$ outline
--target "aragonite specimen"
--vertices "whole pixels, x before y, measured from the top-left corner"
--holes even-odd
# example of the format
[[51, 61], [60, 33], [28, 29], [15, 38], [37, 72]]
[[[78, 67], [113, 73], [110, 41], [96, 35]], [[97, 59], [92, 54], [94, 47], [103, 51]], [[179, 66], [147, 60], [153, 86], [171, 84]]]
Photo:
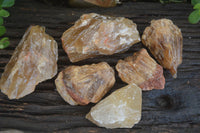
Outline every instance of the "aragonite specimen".
[[65, 101], [72, 105], [85, 105], [91, 102], [94, 103], [98, 102], [111, 88], [114, 85], [115, 81], [114, 70], [105, 62], [101, 62], [101, 63], [89, 65], [79, 66], [70, 66], [68, 67], [64, 70], [60, 72], [56, 80], [55, 81], [56, 87], [59, 93]]
[[86, 116], [87, 119], [91, 121], [95, 124], [101, 127], [112, 128], [131, 128], [140, 121], [141, 117], [142, 97], [142, 92], [140, 88], [136, 85], [135, 84], [131, 84], [112, 92], [109, 96], [102, 100], [93, 107], [92, 107], [90, 111]]
[[141, 49], [140, 51], [133, 54], [133, 56], [130, 56], [126, 58], [123, 60], [119, 60], [116, 66], [119, 76], [122, 80], [123, 81], [129, 84], [134, 83], [138, 85], [142, 90], [147, 91], [145, 90], [159, 89], [163, 89], [165, 84], [165, 79], [163, 75], [163, 68], [155, 62], [153, 58], [151, 58], [146, 50], [147, 49]]
[[71, 62], [77, 62], [82, 60], [100, 55], [111, 55], [115, 53], [125, 52], [126, 51], [134, 44], [140, 41], [139, 31], [138, 33], [137, 28], [137, 27], [135, 23], [134, 24], [131, 20], [121, 17], [113, 17], [101, 15], [93, 13], [89, 13], [91, 14], [86, 14], [82, 15], [80, 19], [76, 21], [75, 25], [70, 28], [64, 32], [61, 39], [62, 39], [62, 44], [63, 48], [68, 55], [69, 58]]
[[113, 7], [120, 3], [119, 0], [83, 0], [85, 1], [93, 4], [101, 7]]
[[30, 26], [24, 35], [18, 46], [16, 48], [10, 60], [6, 66], [0, 80], [0, 88], [3, 93], [7, 95], [9, 99], [18, 99], [23, 97], [33, 92], [34, 91], [37, 84], [48, 79], [50, 79], [55, 76], [57, 72], [57, 68], [58, 50], [56, 41], [50, 36], [49, 35], [45, 33], [45, 28], [40, 26]]
[[159, 63], [165, 68], [169, 70], [174, 78], [178, 77], [177, 76], [177, 68], [182, 62], [182, 55], [183, 39], [181, 31], [176, 25], [174, 25], [172, 21], [168, 19], [161, 19], [157, 20], [153, 20], [151, 21], [151, 25], [145, 29], [143, 34], [142, 37], [142, 41], [145, 46], [149, 48], [151, 52]]

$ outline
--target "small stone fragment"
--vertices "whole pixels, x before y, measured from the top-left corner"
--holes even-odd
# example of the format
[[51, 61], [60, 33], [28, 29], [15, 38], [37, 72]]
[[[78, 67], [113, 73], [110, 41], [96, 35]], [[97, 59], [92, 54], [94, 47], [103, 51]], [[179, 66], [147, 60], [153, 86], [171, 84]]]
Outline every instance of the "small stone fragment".
[[131, 84], [126, 86], [115, 91], [107, 97], [99, 102], [95, 106], [91, 108], [90, 112], [86, 115], [86, 118], [91, 121], [95, 124], [101, 127], [110, 128], [131, 128], [140, 121], [141, 117], [142, 99], [142, 95], [141, 88], [134, 84]]
[[181, 31], [176, 25], [174, 25], [172, 21], [168, 19], [160, 19], [158, 20], [153, 20], [151, 21], [151, 25], [145, 29], [143, 34], [142, 37], [142, 41], [145, 46], [149, 48], [151, 52], [159, 63], [165, 68], [170, 70], [171, 73], [174, 78], [178, 77], [177, 76], [177, 68], [182, 62], [182, 55], [183, 39]]
[[72, 105], [85, 105], [91, 102], [94, 103], [98, 102], [107, 92], [111, 89], [115, 82], [115, 78], [114, 71], [106, 62], [101, 62], [101, 63], [89, 65], [79, 66], [70, 66], [68, 67], [64, 70], [60, 72], [56, 80], [55, 81], [56, 87], [59, 93], [65, 101]]
[[56, 41], [50, 36], [49, 35], [45, 33], [45, 28], [40, 26], [30, 26], [24, 35], [18, 46], [16, 48], [10, 60], [6, 66], [0, 80], [0, 88], [3, 93], [7, 95], [9, 99], [18, 99], [23, 97], [31, 93], [35, 90], [35, 86], [39, 83], [48, 79], [50, 79], [55, 76], [57, 72], [57, 68], [58, 50]]
[[129, 84], [134, 83], [136, 84], [144, 91], [155, 89], [163, 89], [165, 84], [165, 79], [163, 75], [163, 69], [160, 65], [155, 62], [153, 58], [151, 58], [146, 50], [147, 49], [141, 49], [140, 51], [133, 54], [133, 56], [130, 56], [128, 57], [123, 60], [119, 60], [116, 66], [119, 76], [122, 80], [123, 81]]
[[119, 0], [83, 0], [85, 1], [98, 6], [103, 7], [113, 7], [120, 3]]
[[63, 48], [68, 55], [69, 58], [71, 62], [77, 62], [88, 58], [95, 57], [99, 55], [111, 55], [113, 54], [127, 51], [132, 45], [140, 41], [139, 31], [138, 33], [137, 28], [137, 27], [135, 23], [134, 24], [131, 20], [121, 17], [113, 17], [101, 15], [93, 13], [89, 13], [91, 14], [86, 14], [82, 15], [80, 19], [76, 21], [75, 25], [70, 28], [64, 32], [61, 39], [62, 39], [62, 44]]

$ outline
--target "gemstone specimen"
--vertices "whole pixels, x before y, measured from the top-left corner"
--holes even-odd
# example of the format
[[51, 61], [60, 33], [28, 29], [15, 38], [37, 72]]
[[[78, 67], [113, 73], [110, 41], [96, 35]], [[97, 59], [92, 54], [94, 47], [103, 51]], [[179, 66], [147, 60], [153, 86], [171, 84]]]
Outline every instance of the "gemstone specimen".
[[151, 52], [159, 63], [165, 68], [169, 70], [174, 78], [178, 77], [177, 76], [177, 68], [182, 62], [182, 53], [183, 39], [181, 31], [176, 25], [174, 25], [172, 21], [168, 19], [161, 19], [157, 20], [153, 20], [151, 21], [151, 25], [145, 29], [143, 34], [142, 37], [142, 41], [145, 46], [149, 48]]
[[83, 0], [85, 1], [93, 4], [101, 7], [113, 7], [117, 5], [119, 2], [120, 4], [119, 0], [104, 0], [106, 1], [102, 0]]
[[3, 93], [7, 95], [9, 99], [18, 99], [23, 97], [31, 93], [35, 90], [35, 86], [39, 83], [48, 79], [50, 79], [55, 76], [57, 72], [57, 68], [58, 50], [56, 41], [50, 36], [49, 35], [45, 33], [45, 28], [40, 26], [30, 26], [24, 35], [18, 46], [16, 48], [10, 60], [6, 66], [4, 71], [1, 77], [0, 84], [0, 88]]
[[134, 83], [138, 85], [142, 90], [147, 91], [145, 90], [159, 89], [163, 89], [165, 84], [165, 79], [163, 75], [163, 68], [155, 62], [153, 58], [151, 58], [146, 50], [147, 49], [141, 49], [141, 50], [128, 57], [123, 60], [119, 60], [116, 66], [119, 76], [122, 80], [123, 81], [129, 84]]
[[65, 101], [72, 105], [85, 105], [91, 102], [94, 103], [98, 102], [110, 89], [114, 84], [115, 82], [114, 70], [105, 62], [101, 62], [101, 63], [89, 65], [79, 66], [70, 66], [68, 67], [64, 70], [60, 72], [56, 80], [55, 81], [56, 87], [59, 93]]
[[141, 87], [140, 89], [136, 84], [131, 84], [126, 86], [115, 91], [107, 97], [99, 102], [95, 106], [91, 108], [90, 112], [86, 115], [86, 118], [91, 121], [95, 124], [101, 127], [112, 128], [131, 128], [140, 121], [141, 117], [142, 97]]
[[70, 28], [64, 32], [61, 39], [62, 39], [62, 45], [69, 58], [71, 62], [76, 62], [99, 55], [111, 55], [115, 53], [125, 52], [126, 51], [134, 44], [140, 41], [139, 31], [138, 33], [137, 28], [137, 27], [135, 23], [134, 24], [131, 20], [121, 17], [113, 17], [101, 15], [93, 13], [89, 13], [91, 14], [86, 14], [82, 15], [80, 19], [76, 21], [75, 25]]

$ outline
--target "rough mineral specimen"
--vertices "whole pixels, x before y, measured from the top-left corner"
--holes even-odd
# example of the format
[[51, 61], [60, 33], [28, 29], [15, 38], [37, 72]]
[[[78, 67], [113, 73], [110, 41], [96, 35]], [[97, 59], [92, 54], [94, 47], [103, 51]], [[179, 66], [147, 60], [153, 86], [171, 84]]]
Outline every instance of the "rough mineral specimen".
[[120, 3], [119, 0], [104, 0], [106, 1], [102, 0], [83, 0], [85, 1], [93, 4], [101, 7], [113, 7]]
[[131, 20], [121, 17], [111, 17], [97, 14], [93, 13], [89, 13], [91, 14], [86, 14], [81, 16], [81, 17], [75, 24], [75, 25], [70, 28], [63, 33], [62, 38], [62, 45], [69, 58], [71, 62], [78, 62], [78, 61], [97, 56], [98, 55], [111, 55], [115, 53], [123, 52], [127, 50], [134, 44], [140, 41], [139, 32], [137, 31], [137, 27], [135, 23], [134, 24]]
[[93, 107], [92, 107], [90, 111], [86, 116], [87, 120], [88, 119], [97, 125], [101, 127], [112, 128], [131, 128], [140, 121], [141, 117], [142, 94], [141, 90], [138, 86], [134, 84], [131, 84], [117, 90], [101, 101]]
[[145, 29], [143, 34], [142, 36], [142, 40], [143, 44], [149, 48], [151, 52], [158, 61], [164, 68], [169, 69], [174, 78], [178, 77], [177, 76], [177, 68], [182, 62], [182, 51], [183, 39], [181, 31], [176, 25], [174, 25], [172, 21], [167, 19], [161, 19], [157, 20], [153, 20], [151, 21], [151, 25]]
[[2, 75], [0, 82], [0, 87], [1, 91], [9, 97], [9, 99], [18, 99], [33, 92], [35, 90], [35, 86], [39, 83], [43, 81], [51, 78], [55, 76], [57, 72], [57, 62], [58, 56], [57, 43], [52, 37], [45, 33], [45, 28], [40, 26], [30, 26], [24, 35], [18, 46], [16, 48], [10, 60], [6, 66], [5, 69], [4, 73]]
[[65, 101], [72, 105], [77, 105], [77, 104], [81, 105], [85, 105], [91, 102], [94, 103], [98, 102], [110, 89], [114, 84], [115, 82], [114, 70], [105, 62], [101, 62], [101, 63], [89, 65], [79, 66], [70, 66], [68, 67], [64, 70], [60, 72], [56, 80], [55, 81], [56, 87], [58, 91], [62, 97]]
[[122, 80], [123, 81], [129, 84], [134, 83], [138, 85], [142, 90], [147, 91], [145, 90], [159, 89], [163, 89], [165, 84], [165, 79], [163, 75], [163, 68], [155, 62], [153, 58], [151, 58], [146, 50], [147, 49], [141, 49], [140, 51], [133, 54], [133, 56], [128, 56], [130, 57], [125, 58], [125, 60], [119, 60], [116, 66], [119, 76]]

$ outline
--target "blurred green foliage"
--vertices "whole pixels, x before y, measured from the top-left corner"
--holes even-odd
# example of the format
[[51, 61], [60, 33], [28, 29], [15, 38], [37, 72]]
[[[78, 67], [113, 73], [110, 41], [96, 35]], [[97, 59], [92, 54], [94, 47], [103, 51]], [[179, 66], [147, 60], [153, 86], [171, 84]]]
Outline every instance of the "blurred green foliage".
[[191, 0], [191, 3], [193, 6], [194, 11], [189, 15], [188, 19], [191, 24], [197, 24], [200, 20], [200, 0]]
[[[0, 0], [0, 36], [2, 36], [6, 33], [6, 29], [4, 25], [3, 27], [3, 22], [4, 24], [3, 18], [6, 17], [10, 16], [10, 13], [6, 10], [4, 8], [12, 7], [14, 5], [15, 1], [16, 0]], [[0, 49], [3, 49], [9, 46], [9, 39], [8, 37], [4, 37], [0, 39]]]

